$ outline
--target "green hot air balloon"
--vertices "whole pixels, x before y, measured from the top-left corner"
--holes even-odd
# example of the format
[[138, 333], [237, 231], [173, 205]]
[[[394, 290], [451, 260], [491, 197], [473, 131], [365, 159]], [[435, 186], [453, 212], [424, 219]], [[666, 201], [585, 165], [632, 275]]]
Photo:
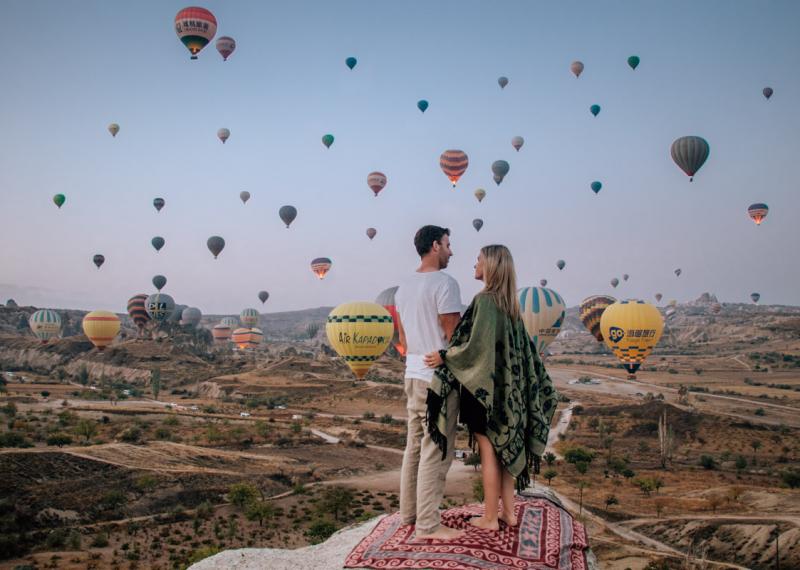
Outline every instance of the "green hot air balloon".
[[418, 101], [417, 104], [418, 109], [423, 113], [428, 109], [429, 105], [428, 101], [423, 99]]
[[325, 134], [322, 138], [322, 142], [328, 149], [332, 145], [335, 139], [334, 135], [330, 134]]
[[207, 246], [209, 250], [213, 255], [216, 260], [218, 256], [225, 247], [225, 241], [222, 237], [218, 236], [211, 236], [207, 241]]
[[291, 223], [293, 222], [297, 215], [297, 211], [295, 207], [290, 205], [285, 205], [280, 208], [279, 212], [279, 216], [286, 225], [287, 230], [289, 228]]
[[152, 279], [153, 284], [158, 291], [161, 291], [164, 286], [165, 286], [167, 282], [167, 278], [162, 275], [155, 275]]
[[690, 178], [691, 183], [695, 174], [703, 165], [709, 156], [710, 150], [708, 142], [700, 136], [686, 136], [678, 138], [674, 141], [671, 147], [671, 156], [673, 160]]
[[165, 245], [165, 240], [163, 237], [157, 236], [152, 238], [151, 243], [154, 248], [157, 252]]
[[628, 65], [634, 70], [637, 68], [640, 62], [640, 58], [635, 55], [631, 55], [627, 60]]
[[504, 160], [498, 160], [493, 163], [491, 168], [493, 174], [493, 178], [497, 185], [501, 183], [510, 170], [510, 166], [508, 162]]
[[596, 195], [602, 188], [602, 183], [598, 181], [593, 181], [591, 184], [591, 188], [594, 192]]
[[563, 270], [566, 264], [564, 260], [562, 259], [561, 259], [557, 261], [556, 265], [559, 270]]
[[593, 104], [590, 108], [590, 112], [596, 117], [599, 113], [601, 111], [601, 107], [597, 104]]
[[53, 196], [53, 201], [56, 206], [60, 209], [65, 202], [66, 198], [64, 194], [57, 194]]
[[351, 56], [351, 57], [346, 58], [345, 62], [347, 67], [351, 70], [357, 65], [357, 60], [356, 58]]

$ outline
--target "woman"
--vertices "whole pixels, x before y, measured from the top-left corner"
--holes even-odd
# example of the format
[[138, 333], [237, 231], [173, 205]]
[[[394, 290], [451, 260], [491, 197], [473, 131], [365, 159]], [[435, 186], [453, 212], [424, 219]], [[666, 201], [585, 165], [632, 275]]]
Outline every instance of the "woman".
[[[485, 500], [485, 515], [470, 520], [472, 525], [482, 529], [499, 530], [499, 521], [516, 527], [514, 492], [529, 486], [531, 466], [538, 472], [539, 460], [545, 449], [549, 428], [557, 403], [557, 394], [536, 350], [531, 343], [521, 319], [513, 260], [510, 251], [503, 245], [490, 245], [481, 249], [475, 268], [475, 278], [484, 282], [484, 288], [473, 300], [455, 331], [448, 349], [426, 355], [426, 365], [437, 368], [428, 395], [428, 430], [444, 454], [447, 447], [445, 432], [447, 409], [442, 404], [452, 390], [461, 390], [460, 420], [469, 427], [471, 443], [476, 441], [480, 452]], [[497, 504], [502, 498], [502, 510]]]

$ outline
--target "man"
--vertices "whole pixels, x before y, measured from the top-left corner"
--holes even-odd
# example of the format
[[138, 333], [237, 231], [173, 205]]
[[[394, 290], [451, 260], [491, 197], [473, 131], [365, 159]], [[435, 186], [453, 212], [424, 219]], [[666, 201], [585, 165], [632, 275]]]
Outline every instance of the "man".
[[396, 294], [400, 342], [406, 350], [405, 388], [408, 418], [407, 440], [401, 472], [400, 511], [404, 524], [416, 524], [416, 538], [439, 539], [454, 539], [463, 533], [442, 525], [438, 508], [443, 497], [445, 478], [453, 458], [458, 407], [458, 394], [455, 390], [448, 399], [447, 452], [444, 461], [440, 449], [431, 439], [425, 424], [427, 392], [433, 377], [433, 369], [425, 365], [424, 356], [430, 352], [445, 349], [459, 321], [462, 307], [458, 283], [443, 271], [452, 255], [448, 229], [430, 225], [422, 227], [416, 234], [413, 242], [422, 261], [414, 274], [402, 281]]

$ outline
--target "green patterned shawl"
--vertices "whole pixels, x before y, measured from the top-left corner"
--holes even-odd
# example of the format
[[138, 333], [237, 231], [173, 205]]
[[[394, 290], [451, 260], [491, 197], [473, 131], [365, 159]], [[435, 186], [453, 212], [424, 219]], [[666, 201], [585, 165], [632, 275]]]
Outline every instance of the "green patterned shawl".
[[545, 449], [551, 421], [557, 405], [557, 394], [540, 358], [530, 340], [521, 320], [514, 321], [499, 309], [490, 295], [482, 293], [475, 297], [455, 331], [447, 351], [442, 351], [444, 364], [437, 368], [428, 395], [428, 428], [434, 442], [446, 453], [447, 406], [443, 405], [449, 393], [461, 386], [468, 391], [487, 409], [487, 434], [501, 463], [517, 480], [517, 487], [520, 491], [529, 485], [531, 466], [538, 473], [540, 459]]

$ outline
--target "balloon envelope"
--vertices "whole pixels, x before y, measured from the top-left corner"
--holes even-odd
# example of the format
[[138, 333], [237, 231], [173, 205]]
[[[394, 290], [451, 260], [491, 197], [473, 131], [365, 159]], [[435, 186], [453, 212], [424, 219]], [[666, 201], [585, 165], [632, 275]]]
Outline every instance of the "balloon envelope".
[[247, 191], [242, 191], [239, 196], [241, 201], [246, 204], [248, 200], [249, 200], [251, 196], [249, 192]]
[[104, 263], [105, 259], [103, 255], [101, 254], [95, 254], [93, 257], [93, 263], [97, 266], [98, 270]]
[[616, 302], [614, 297], [603, 295], [589, 296], [580, 303], [579, 314], [581, 321], [589, 332], [600, 342], [604, 341], [600, 326], [600, 320], [603, 313], [607, 307]]
[[311, 263], [311, 269], [314, 274], [321, 280], [326, 276], [332, 265], [332, 261], [328, 258], [322, 257], [313, 259]]
[[207, 246], [209, 250], [213, 255], [216, 260], [218, 256], [225, 247], [225, 241], [222, 237], [218, 236], [211, 236], [207, 241]]
[[159, 211], [163, 208], [165, 204], [165, 200], [162, 198], [155, 198], [153, 201], [153, 205], [157, 211]]
[[678, 277], [681, 275], [682, 271], [680, 268], [678, 268], [674, 270], [674, 274]]
[[258, 293], [258, 297], [262, 304], [266, 302], [267, 301], [269, 297], [269, 293], [266, 291], [264, 291], [263, 290]]
[[639, 64], [640, 62], [640, 58], [635, 55], [631, 55], [627, 60], [628, 65], [633, 69], [635, 70]]
[[540, 286], [542, 287], [546, 287], [548, 282], [548, 280], [546, 279], [541, 279], [540, 282]]
[[601, 107], [597, 104], [593, 104], [590, 108], [590, 112], [596, 117], [599, 113], [601, 111]]
[[233, 330], [239, 327], [239, 321], [238, 317], [230, 316], [228, 317], [224, 317], [220, 322], [221, 324], [229, 326]]
[[227, 141], [230, 136], [230, 130], [226, 128], [220, 128], [217, 132], [217, 136], [221, 141], [223, 144]]
[[623, 364], [624, 368], [629, 372], [629, 378], [635, 378], [635, 373], [657, 344], [663, 331], [663, 320], [657, 308], [641, 300], [626, 300], [617, 302], [607, 307], [601, 316], [600, 327], [605, 343]]
[[418, 109], [423, 113], [426, 111], [429, 106], [429, 104], [427, 100], [418, 100], [417, 105]]
[[629, 275], [627, 274], [623, 274], [623, 279], [624, 281], [628, 281], [629, 279]]
[[254, 327], [252, 328], [244, 328], [236, 329], [232, 334], [231, 339], [240, 350], [253, 349], [257, 348], [263, 342], [263, 332], [259, 329]]
[[599, 192], [602, 188], [602, 183], [598, 181], [593, 181], [590, 185], [595, 194], [599, 193]]
[[573, 61], [570, 66], [570, 69], [572, 73], [577, 77], [575, 78], [579, 77], [584, 69], [584, 64], [580, 61]]
[[512, 145], [518, 152], [520, 149], [524, 144], [524, 138], [520, 136], [516, 136], [512, 138]]
[[121, 326], [120, 320], [115, 314], [108, 311], [97, 310], [99, 311], [93, 311], [85, 315], [82, 322], [82, 326], [84, 333], [93, 344], [101, 351], [107, 346], [111, 344], [119, 332]]
[[343, 358], [358, 379], [362, 379], [377, 359], [383, 354], [393, 338], [394, 330], [393, 318], [387, 310], [377, 303], [363, 302], [354, 302], [340, 305], [331, 311], [327, 319], [326, 332], [329, 341], [338, 354]]
[[216, 48], [218, 52], [222, 55], [224, 61], [227, 61], [227, 58], [235, 51], [236, 47], [236, 43], [234, 39], [230, 37], [226, 36], [222, 36], [217, 39], [216, 44]]
[[327, 134], [322, 137], [322, 141], [326, 148], [330, 148], [330, 147], [333, 143], [335, 139], [335, 137], [331, 134]]
[[279, 210], [279, 216], [284, 223], [285, 223], [287, 228], [289, 228], [291, 223], [293, 222], [297, 215], [297, 211], [295, 207], [290, 205], [284, 205]]
[[65, 202], [66, 198], [64, 194], [57, 194], [53, 196], [53, 201], [56, 206], [60, 209]]
[[467, 169], [469, 162], [467, 154], [460, 150], [446, 150], [440, 157], [440, 167], [455, 188], [458, 181]]
[[258, 324], [260, 317], [258, 310], [253, 308], [245, 308], [240, 314], [239, 319], [243, 327], [254, 327]]
[[509, 82], [508, 78], [503, 76], [500, 76], [497, 81], [502, 90], [506, 87]]
[[610, 282], [611, 286], [615, 288], [617, 287], [619, 283], [619, 279], [617, 278], [613, 278]]
[[564, 260], [558, 260], [556, 264], [556, 265], [559, 270], [563, 270], [563, 269], [565, 266], [566, 265]]
[[671, 146], [671, 156], [674, 162], [689, 176], [691, 182], [696, 173], [703, 165], [709, 156], [710, 150], [708, 142], [700, 136], [687, 136], [676, 139]]
[[346, 58], [345, 62], [347, 67], [351, 70], [355, 67], [357, 63], [357, 59], [356, 58], [351, 56], [351, 57]]
[[474, 195], [479, 202], [482, 202], [486, 195], [486, 191], [484, 189], [480, 188], [475, 190]]
[[158, 251], [165, 245], [165, 240], [163, 237], [157, 236], [153, 237], [151, 241], [151, 245]]
[[755, 292], [750, 295], [752, 301], [757, 304], [760, 298], [760, 294], [756, 292]]
[[374, 228], [369, 227], [371, 228], [367, 228], [366, 233], [366, 234], [371, 241], [375, 236], [377, 234], [377, 230]]
[[659, 302], [662, 300], [663, 296], [661, 293], [656, 293], [654, 296], [657, 302]]
[[60, 316], [57, 312], [50, 309], [42, 309], [33, 313], [28, 320], [29, 325], [33, 333], [42, 343], [46, 343], [50, 340], [57, 337], [61, 331], [62, 323]]
[[406, 352], [405, 348], [400, 344], [398, 322], [398, 313], [395, 301], [396, 293], [400, 286], [395, 286], [382, 291], [375, 300], [376, 303], [384, 307], [390, 314], [393, 320], [394, 333], [392, 339], [392, 344], [401, 356], [405, 356]]
[[544, 357], [544, 352], [547, 347], [556, 337], [559, 333], [564, 321], [566, 308], [565, 302], [554, 290], [546, 288], [530, 287], [518, 290], [522, 319], [528, 334], [540, 355]]
[[111, 123], [107, 128], [110, 133], [114, 138], [120, 129], [119, 125], [115, 123]]
[[510, 170], [510, 166], [508, 162], [504, 160], [498, 160], [493, 163], [491, 168], [495, 182], [499, 185]]
[[147, 314], [146, 307], [147, 294], [137, 294], [129, 299], [127, 305], [127, 311], [135, 326], [141, 331], [150, 319], [149, 315]]
[[747, 211], [750, 218], [754, 221], [756, 225], [760, 225], [765, 217], [767, 216], [769, 209], [767, 204], [761, 203], [754, 203], [749, 206]]
[[480, 231], [483, 226], [484, 223], [482, 219], [477, 218], [472, 221], [473, 226], [476, 231]]
[[184, 325], [195, 327], [200, 323], [202, 317], [202, 313], [198, 308], [194, 307], [188, 307], [182, 311], [181, 318], [181, 324]]
[[376, 198], [387, 183], [387, 179], [386, 175], [380, 172], [374, 171], [369, 174], [367, 180], [368, 185], [373, 192]]
[[765, 98], [768, 99], [773, 95], [773, 89], [770, 87], [765, 87], [762, 92]]
[[218, 324], [213, 327], [212, 332], [212, 336], [215, 342], [220, 343], [226, 342], [231, 339], [232, 332], [230, 326], [223, 324]]
[[152, 278], [152, 282], [156, 289], [159, 291], [165, 286], [167, 282], [167, 278], [165, 276], [161, 275], [156, 275]]
[[181, 41], [191, 53], [191, 59], [197, 59], [197, 55], [213, 38], [216, 33], [217, 25], [216, 17], [209, 11], [200, 7], [187, 7], [177, 13], [175, 17], [175, 27], [176, 33]]
[[148, 316], [154, 321], [158, 323], [162, 323], [172, 316], [175, 310], [175, 303], [173, 299], [170, 295], [164, 294], [159, 292], [151, 295], [146, 299], [145, 306]]

